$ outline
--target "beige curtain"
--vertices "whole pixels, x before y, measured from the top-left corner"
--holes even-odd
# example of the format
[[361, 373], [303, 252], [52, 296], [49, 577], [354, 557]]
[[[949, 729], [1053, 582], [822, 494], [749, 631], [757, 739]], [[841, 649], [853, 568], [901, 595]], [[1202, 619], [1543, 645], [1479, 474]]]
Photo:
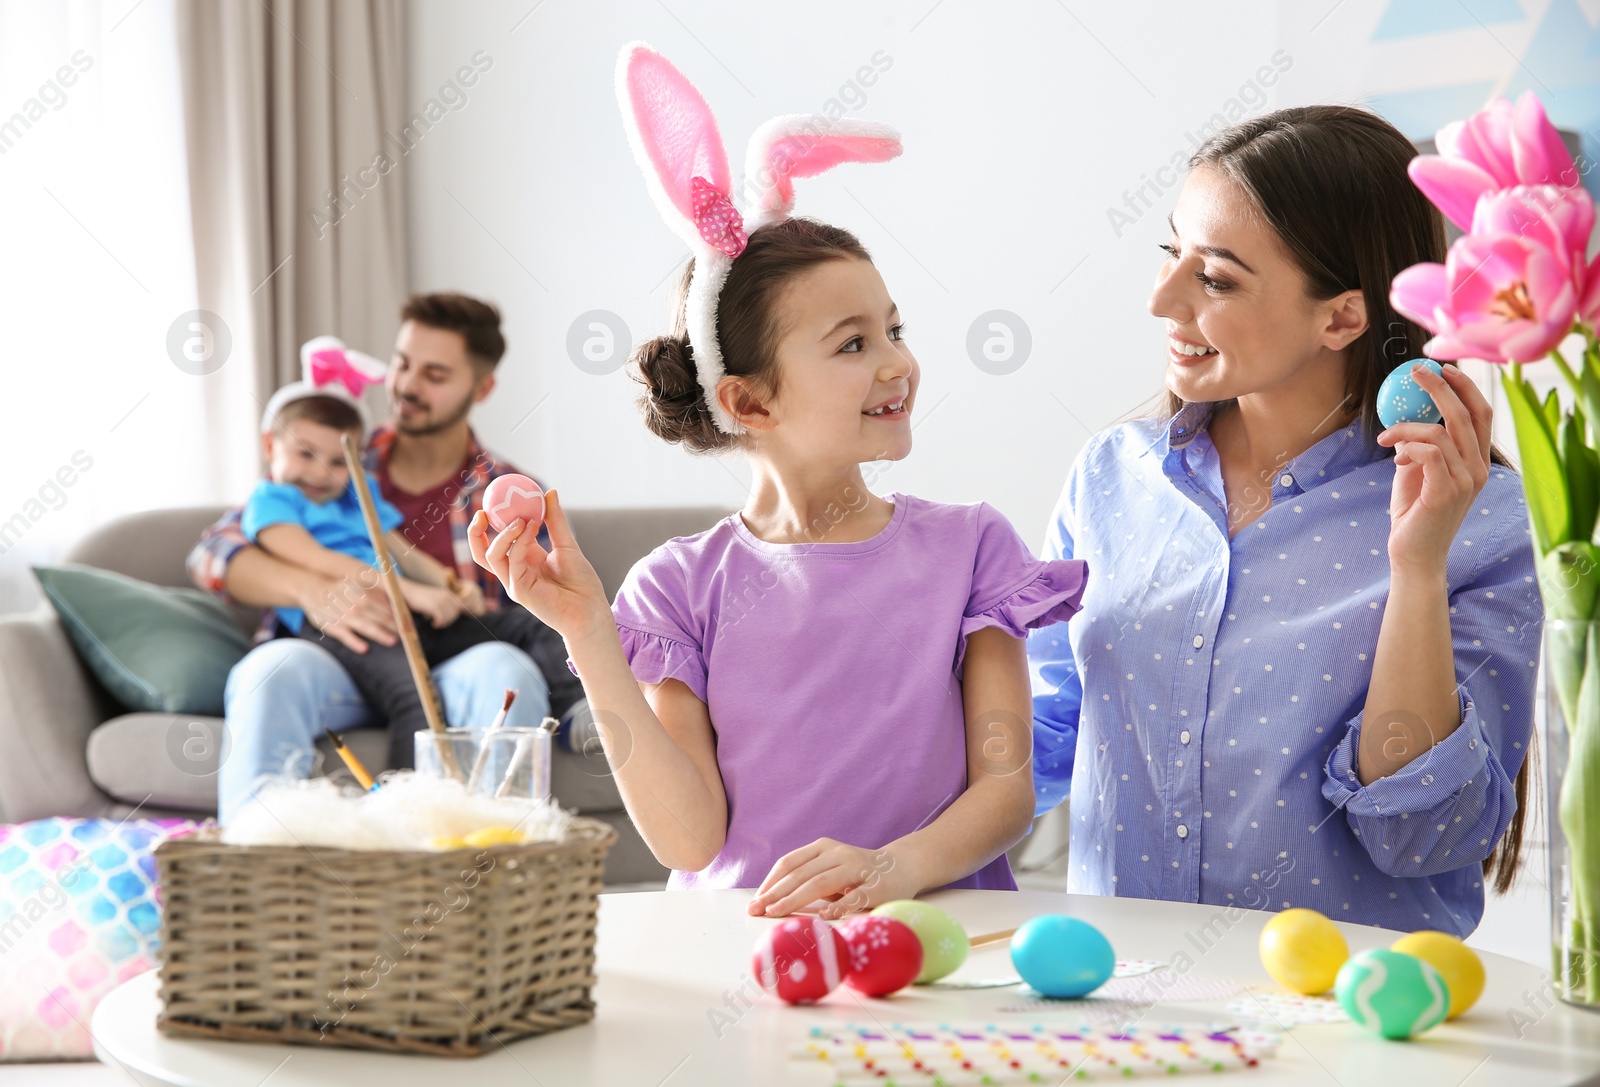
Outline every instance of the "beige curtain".
[[232, 338], [232, 353], [208, 409], [244, 427], [249, 453], [240, 453], [238, 425], [222, 428], [233, 459], [254, 459], [254, 427], [271, 392], [299, 376], [298, 346], [313, 335], [332, 334], [377, 357], [388, 358], [407, 281], [402, 155], [395, 138], [404, 122], [404, 21], [401, 0], [178, 0], [177, 20], [200, 308], [220, 315]]

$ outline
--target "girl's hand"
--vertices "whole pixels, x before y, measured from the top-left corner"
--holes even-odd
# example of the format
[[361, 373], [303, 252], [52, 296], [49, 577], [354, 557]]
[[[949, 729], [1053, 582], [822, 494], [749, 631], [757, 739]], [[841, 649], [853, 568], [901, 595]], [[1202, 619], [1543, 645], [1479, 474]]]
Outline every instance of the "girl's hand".
[[403, 577], [400, 581], [402, 594], [408, 606], [415, 612], [427, 618], [434, 628], [446, 627], [459, 618], [463, 610], [461, 602], [444, 587], [423, 584]]
[[1413, 380], [1434, 398], [1444, 423], [1398, 423], [1379, 434], [1377, 443], [1396, 447], [1396, 470], [1391, 499], [1391, 525], [1388, 548], [1392, 569], [1443, 573], [1450, 547], [1488, 477], [1492, 408], [1474, 383], [1454, 365], [1445, 364], [1443, 378], [1420, 366], [1413, 368]]
[[490, 542], [487, 514], [480, 509], [469, 526], [469, 544], [475, 562], [498, 577], [512, 599], [571, 642], [590, 630], [613, 621], [608, 600], [600, 579], [577, 545], [555, 490], [546, 493], [546, 521], [552, 546], [547, 552], [521, 518], [513, 521]]
[[869, 909], [885, 902], [911, 897], [924, 888], [904, 864], [897, 864], [892, 847], [872, 851], [823, 837], [782, 857], [775, 864], [747, 906], [749, 915], [784, 916], [820, 899], [832, 903], [818, 912], [824, 919], [836, 919], [850, 912]]

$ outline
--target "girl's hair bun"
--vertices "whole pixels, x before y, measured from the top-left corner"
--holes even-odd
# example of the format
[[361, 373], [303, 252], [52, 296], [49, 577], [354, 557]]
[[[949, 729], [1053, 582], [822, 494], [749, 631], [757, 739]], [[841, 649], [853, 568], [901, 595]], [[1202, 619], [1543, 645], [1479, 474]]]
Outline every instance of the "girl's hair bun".
[[716, 428], [697, 376], [687, 334], [677, 333], [657, 337], [640, 344], [631, 359], [637, 378], [647, 389], [640, 402], [650, 431], [668, 442], [683, 444], [694, 452], [708, 452], [733, 447], [733, 439]]

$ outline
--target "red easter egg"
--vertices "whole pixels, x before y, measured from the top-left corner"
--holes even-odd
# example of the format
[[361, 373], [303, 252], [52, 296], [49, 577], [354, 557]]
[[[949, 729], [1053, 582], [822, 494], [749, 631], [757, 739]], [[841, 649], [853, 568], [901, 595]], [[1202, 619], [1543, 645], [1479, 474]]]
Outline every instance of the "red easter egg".
[[791, 1004], [810, 1003], [826, 995], [839, 985], [849, 961], [850, 949], [842, 936], [827, 921], [812, 917], [792, 917], [781, 922], [758, 940], [753, 953], [753, 973], [762, 988]]
[[839, 927], [851, 954], [845, 983], [865, 995], [882, 996], [895, 992], [913, 983], [922, 969], [923, 951], [921, 941], [909, 926], [891, 917], [870, 914], [853, 917]]
[[507, 474], [492, 479], [484, 491], [483, 507], [493, 528], [499, 532], [516, 519], [523, 519], [529, 528], [537, 532], [543, 521], [545, 508], [543, 491], [535, 481], [525, 475]]

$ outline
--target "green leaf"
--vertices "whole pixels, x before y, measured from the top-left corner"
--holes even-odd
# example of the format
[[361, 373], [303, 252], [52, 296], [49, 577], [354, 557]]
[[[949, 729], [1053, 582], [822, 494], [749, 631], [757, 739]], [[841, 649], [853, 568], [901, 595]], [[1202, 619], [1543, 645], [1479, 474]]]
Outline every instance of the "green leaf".
[[1594, 432], [1591, 436], [1597, 445], [1600, 445], [1600, 351], [1589, 350], [1585, 352], [1583, 371], [1580, 380], [1582, 391], [1582, 399], [1589, 423]]
[[1546, 619], [1585, 621], [1596, 618], [1595, 609], [1600, 599], [1600, 546], [1587, 542], [1569, 541], [1559, 545], [1548, 554], [1536, 560]]
[[1584, 443], [1584, 428], [1581, 409], [1574, 408], [1574, 413], [1563, 422], [1561, 430], [1562, 446], [1562, 460], [1566, 471], [1567, 489], [1570, 504], [1571, 534], [1573, 540], [1588, 541], [1594, 529], [1597, 511], [1600, 507], [1600, 457]]
[[1559, 432], [1562, 414], [1557, 388], [1552, 387], [1547, 394], [1543, 404], [1543, 414], [1551, 435]]
[[1570, 539], [1571, 514], [1565, 479], [1552, 431], [1532, 389], [1525, 379], [1514, 378], [1510, 370], [1502, 370], [1502, 380], [1512, 411], [1526, 495], [1536, 542], [1541, 555], [1548, 554], [1554, 546]]

